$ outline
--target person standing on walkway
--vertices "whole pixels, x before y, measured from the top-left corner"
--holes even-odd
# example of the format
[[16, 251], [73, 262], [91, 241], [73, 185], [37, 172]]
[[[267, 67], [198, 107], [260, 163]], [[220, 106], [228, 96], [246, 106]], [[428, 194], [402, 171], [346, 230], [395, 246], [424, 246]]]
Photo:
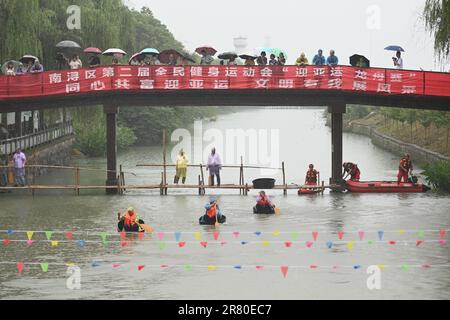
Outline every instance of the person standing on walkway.
[[396, 57], [393, 57], [393, 60], [395, 68], [400, 70], [403, 69], [403, 58], [401, 57], [401, 53], [402, 52], [398, 51], [397, 50]]
[[214, 180], [215, 177], [217, 177], [217, 184], [220, 188], [221, 183], [220, 172], [221, 169], [222, 171], [222, 164], [220, 156], [216, 153], [216, 149], [214, 148], [213, 148], [211, 153], [209, 156], [206, 170], [209, 171], [210, 182], [210, 186], [214, 186], [215, 185]]
[[13, 157], [14, 166], [14, 170], [15, 186], [18, 187], [16, 186], [24, 187], [26, 183], [25, 180], [25, 173], [26, 157], [24, 153], [22, 152], [20, 148], [19, 147]]
[[334, 50], [330, 50], [330, 56], [327, 58], [326, 63], [329, 66], [334, 66], [338, 65], [339, 61], [338, 57], [335, 55], [335, 51]]
[[177, 157], [176, 166], [176, 175], [174, 181], [174, 182], [177, 186], [181, 177], [183, 183], [184, 185], [186, 181], [187, 173], [188, 159], [183, 149], [182, 149]]
[[8, 171], [7, 165], [8, 167], [8, 162], [7, 155], [0, 155], [0, 186], [2, 187], [6, 187], [8, 184], [7, 169]]

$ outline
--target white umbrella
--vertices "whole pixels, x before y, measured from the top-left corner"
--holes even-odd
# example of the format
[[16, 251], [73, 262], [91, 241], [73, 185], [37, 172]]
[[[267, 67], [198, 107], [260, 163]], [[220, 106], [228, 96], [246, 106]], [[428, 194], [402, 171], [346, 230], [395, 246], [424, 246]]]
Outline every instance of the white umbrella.
[[118, 55], [126, 55], [127, 53], [121, 49], [115, 48], [111, 48], [103, 52], [103, 55], [111, 56]]

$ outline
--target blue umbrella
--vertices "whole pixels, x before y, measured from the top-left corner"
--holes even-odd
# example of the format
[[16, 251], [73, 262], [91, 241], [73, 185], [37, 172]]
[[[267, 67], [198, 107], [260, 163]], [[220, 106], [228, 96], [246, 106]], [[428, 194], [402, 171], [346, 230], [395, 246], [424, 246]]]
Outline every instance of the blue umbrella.
[[154, 48], [145, 48], [147, 49], [143, 49], [140, 53], [145, 55], [146, 54], [150, 54], [159, 55], [160, 52], [156, 49]]
[[385, 50], [392, 51], [396, 51], [405, 52], [405, 51], [402, 47], [394, 45], [392, 45], [387, 47], [386, 46]]

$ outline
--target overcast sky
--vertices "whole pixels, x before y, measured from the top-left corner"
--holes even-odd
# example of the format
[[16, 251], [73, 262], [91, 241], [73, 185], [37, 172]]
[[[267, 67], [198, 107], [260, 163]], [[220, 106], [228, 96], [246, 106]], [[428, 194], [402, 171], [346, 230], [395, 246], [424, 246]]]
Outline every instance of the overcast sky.
[[303, 50], [311, 61], [318, 48], [322, 48], [327, 56], [330, 49], [334, 49], [342, 64], [349, 64], [348, 57], [355, 53], [365, 54], [371, 61], [372, 66], [392, 67], [392, 57], [394, 53], [382, 50], [389, 45], [400, 45], [405, 49], [404, 60], [405, 68], [411, 69], [440, 70], [450, 68], [437, 63], [434, 54], [432, 37], [425, 31], [421, 15], [425, 0], [308, 0], [261, 0], [257, 1], [233, 0], [222, 1], [206, 0], [124, 0], [127, 4], [138, 9], [144, 6], [149, 7], [157, 18], [165, 24], [178, 40], [182, 42], [188, 50], [192, 51], [200, 45], [209, 44], [221, 52], [234, 50], [233, 38], [243, 36], [248, 38], [248, 51], [253, 52], [256, 47], [267, 45], [284, 49], [288, 56], [288, 63], [292, 64]]

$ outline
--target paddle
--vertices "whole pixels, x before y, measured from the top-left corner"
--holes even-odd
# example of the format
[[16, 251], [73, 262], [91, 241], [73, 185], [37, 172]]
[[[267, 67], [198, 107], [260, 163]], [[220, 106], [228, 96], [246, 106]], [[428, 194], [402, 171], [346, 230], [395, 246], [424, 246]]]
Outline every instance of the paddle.
[[218, 215], [216, 212], [216, 219], [215, 228], [218, 228], [220, 224], [219, 225], [218, 219]]
[[144, 224], [140, 224], [137, 222], [136, 222], [141, 229], [148, 233], [153, 233], [154, 231], [154, 230], [151, 226]]
[[281, 209], [277, 207], [275, 209], [275, 213], [276, 215], [280, 215], [281, 213]]

